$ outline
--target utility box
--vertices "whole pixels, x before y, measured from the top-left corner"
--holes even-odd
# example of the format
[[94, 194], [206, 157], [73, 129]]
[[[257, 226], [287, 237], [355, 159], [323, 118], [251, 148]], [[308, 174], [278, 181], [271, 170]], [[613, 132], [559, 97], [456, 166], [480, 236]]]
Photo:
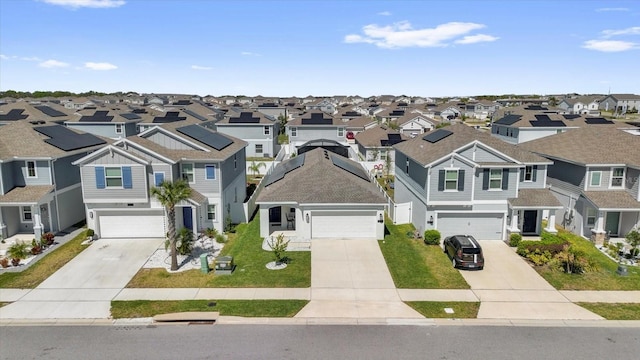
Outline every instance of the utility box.
[[215, 266], [214, 268], [215, 274], [222, 275], [231, 275], [235, 267], [232, 256], [223, 256], [215, 259]]
[[201, 271], [202, 273], [207, 274], [208, 274], [210, 270], [209, 267], [207, 254], [206, 253], [200, 255]]

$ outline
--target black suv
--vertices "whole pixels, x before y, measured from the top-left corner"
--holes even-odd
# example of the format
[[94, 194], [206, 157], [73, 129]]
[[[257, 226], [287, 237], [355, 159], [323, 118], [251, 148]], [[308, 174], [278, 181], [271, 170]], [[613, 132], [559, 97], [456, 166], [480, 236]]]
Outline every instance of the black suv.
[[452, 261], [454, 268], [461, 268], [482, 270], [484, 266], [484, 260], [482, 248], [474, 237], [469, 235], [454, 235], [444, 239], [443, 245], [444, 251]]

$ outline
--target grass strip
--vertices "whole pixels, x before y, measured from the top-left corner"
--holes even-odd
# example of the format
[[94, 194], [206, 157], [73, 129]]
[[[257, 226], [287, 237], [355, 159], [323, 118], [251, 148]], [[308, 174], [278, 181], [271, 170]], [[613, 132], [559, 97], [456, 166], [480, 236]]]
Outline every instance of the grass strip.
[[578, 305], [609, 320], [640, 320], [640, 303], [575, 303]]
[[[476, 318], [479, 310], [480, 304], [479, 302], [442, 302], [420, 301], [415, 301], [413, 302], [405, 302], [410, 306], [421, 314], [427, 318]], [[452, 314], [445, 312], [445, 308], [451, 308], [454, 312]]]

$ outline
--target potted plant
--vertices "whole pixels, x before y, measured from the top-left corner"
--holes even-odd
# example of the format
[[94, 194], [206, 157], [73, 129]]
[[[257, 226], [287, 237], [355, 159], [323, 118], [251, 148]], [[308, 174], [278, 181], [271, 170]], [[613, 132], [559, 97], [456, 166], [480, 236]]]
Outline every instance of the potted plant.
[[7, 254], [10, 259], [13, 266], [18, 266], [21, 260], [26, 258], [29, 254], [28, 249], [28, 245], [23, 242], [16, 242], [7, 249]]
[[37, 242], [35, 238], [32, 241], [31, 246], [31, 250], [30, 250], [32, 255], [36, 255], [41, 253], [42, 251], [42, 246], [40, 242]]

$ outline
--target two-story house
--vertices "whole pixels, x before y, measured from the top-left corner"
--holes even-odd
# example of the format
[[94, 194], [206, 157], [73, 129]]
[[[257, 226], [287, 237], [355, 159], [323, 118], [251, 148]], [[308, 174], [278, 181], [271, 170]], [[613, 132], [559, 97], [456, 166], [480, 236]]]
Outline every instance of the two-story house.
[[32, 102], [22, 101], [16, 101], [18, 102], [0, 103], [0, 124], [5, 124], [17, 121], [36, 122], [53, 122], [60, 123], [70, 119], [73, 117], [71, 110], [65, 108], [58, 104], [47, 102], [40, 102], [36, 101]]
[[600, 102], [599, 108], [602, 110], [609, 111], [620, 114], [632, 111], [640, 111], [640, 95], [632, 94], [611, 94], [604, 97]]
[[159, 186], [163, 181], [187, 180], [192, 190], [191, 198], [176, 205], [176, 228], [187, 228], [195, 232], [208, 228], [214, 228], [222, 232], [228, 223], [238, 223], [246, 221], [242, 204], [246, 196], [246, 167], [245, 152], [246, 142], [235, 138], [212, 131], [199, 125], [199, 121], [169, 123], [149, 129], [142, 133], [119, 140], [72, 163], [79, 166], [82, 180], [82, 195], [85, 205], [87, 224], [102, 238], [122, 238], [165, 237], [166, 232], [164, 207], [150, 194], [150, 188]]
[[304, 104], [307, 111], [321, 111], [329, 115], [334, 115], [337, 111], [337, 105], [332, 100], [328, 99], [322, 99]]
[[299, 117], [295, 118], [287, 123], [286, 128], [286, 132], [289, 138], [290, 148], [290, 152], [296, 152], [298, 147], [303, 145], [309, 141], [322, 139], [336, 142], [347, 146], [346, 129], [346, 123], [339, 118], [335, 118], [322, 112], [317, 111], [303, 114]]
[[0, 127], [0, 229], [2, 237], [6, 238], [18, 233], [31, 233], [37, 240], [45, 232], [56, 232], [61, 231], [83, 220], [85, 216], [82, 204], [82, 193], [80, 185], [80, 171], [71, 163], [108, 143], [104, 139], [88, 134], [81, 134], [58, 124], [48, 123], [33, 125], [26, 121], [17, 121]]
[[419, 113], [412, 112], [404, 115], [396, 120], [396, 124], [399, 126], [399, 131], [405, 135], [412, 137], [418, 136], [420, 134], [433, 130], [439, 122], [433, 119]]
[[[377, 126], [358, 133], [355, 137], [355, 142], [358, 148], [358, 152], [364, 161], [380, 161], [382, 166], [387, 162], [387, 156], [390, 160], [393, 167], [395, 157], [394, 152], [393, 145], [399, 143], [408, 139], [408, 137], [397, 131], [383, 126]], [[394, 170], [390, 169], [390, 173]]]
[[596, 95], [598, 96], [589, 96], [567, 97], [563, 99], [558, 103], [557, 107], [566, 113], [571, 114], [580, 114], [596, 116], [600, 115], [599, 107], [600, 101], [604, 96]]
[[243, 140], [247, 142], [246, 157], [275, 157], [280, 150], [280, 145], [278, 139], [280, 124], [274, 117], [255, 111], [233, 108], [228, 111], [223, 119], [213, 124], [207, 123], [207, 127], [214, 125], [217, 131]]
[[411, 203], [411, 221], [420, 232], [429, 229], [438, 229], [444, 237], [456, 234], [469, 234], [484, 240], [505, 240], [508, 233], [538, 234], [543, 230], [542, 219], [547, 216], [547, 231], [555, 231], [555, 211], [562, 206], [545, 186], [547, 168], [552, 162], [548, 159], [493, 138], [488, 134], [462, 124], [457, 124], [440, 129], [395, 145], [395, 203]]
[[519, 145], [525, 149], [535, 152], [554, 161], [553, 165], [549, 166], [547, 182], [552, 192], [561, 202], [564, 208], [559, 223], [570, 231], [601, 243], [606, 233], [613, 237], [623, 237], [634, 228], [640, 228], [640, 137], [619, 129], [607, 127], [605, 128], [585, 128], [577, 129], [551, 137], [536, 140]]
[[73, 129], [109, 138], [116, 139], [138, 134], [138, 123], [150, 118], [150, 116], [145, 109], [131, 109], [126, 106], [120, 107], [101, 107], [98, 109], [84, 109], [77, 111], [74, 118], [64, 122], [64, 125]]

